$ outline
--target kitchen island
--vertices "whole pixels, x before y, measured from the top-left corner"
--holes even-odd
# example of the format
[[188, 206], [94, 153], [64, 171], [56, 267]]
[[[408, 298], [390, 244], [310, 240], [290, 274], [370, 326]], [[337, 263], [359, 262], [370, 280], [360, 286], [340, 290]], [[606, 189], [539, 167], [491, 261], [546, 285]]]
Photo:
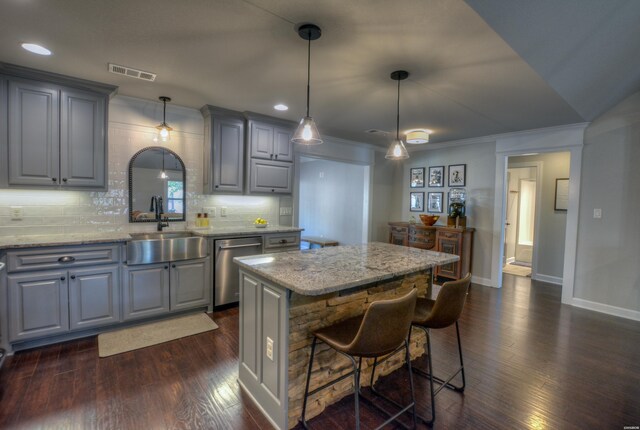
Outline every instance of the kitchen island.
[[[363, 313], [371, 302], [403, 295], [415, 286], [422, 297], [431, 295], [433, 267], [457, 261], [459, 256], [383, 243], [370, 243], [365, 245], [341, 246], [237, 258], [233, 260], [240, 266], [240, 309], [239, 382], [278, 429], [294, 428], [300, 415], [313, 331]], [[350, 362], [325, 345], [319, 344], [311, 380], [311, 389], [350, 371]], [[307, 407], [308, 419], [321, 413], [324, 408], [352, 392], [352, 379], [348, 378], [310, 398]], [[376, 375], [382, 376], [400, 367], [403, 359], [400, 353], [377, 368]], [[411, 353], [414, 358], [424, 353], [424, 334], [418, 330], [412, 338]], [[368, 385], [372, 360], [363, 360], [362, 383]]]

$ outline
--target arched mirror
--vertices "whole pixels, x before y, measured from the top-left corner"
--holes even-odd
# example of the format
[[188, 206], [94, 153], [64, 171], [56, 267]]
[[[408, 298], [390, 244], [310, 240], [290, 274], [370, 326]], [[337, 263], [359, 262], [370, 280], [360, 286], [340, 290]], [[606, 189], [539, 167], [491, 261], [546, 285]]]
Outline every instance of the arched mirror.
[[132, 158], [129, 164], [129, 213], [130, 222], [155, 222], [161, 219], [167, 219], [171, 221], [185, 221], [186, 198], [185, 200], [186, 172], [184, 164], [178, 155], [167, 149], [160, 147], [148, 147], [136, 153]]

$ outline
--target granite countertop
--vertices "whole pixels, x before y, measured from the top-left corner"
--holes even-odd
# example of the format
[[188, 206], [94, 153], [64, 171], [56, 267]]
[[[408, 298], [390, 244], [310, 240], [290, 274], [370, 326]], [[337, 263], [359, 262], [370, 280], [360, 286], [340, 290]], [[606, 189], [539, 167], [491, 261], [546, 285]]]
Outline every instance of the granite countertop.
[[315, 296], [339, 291], [420, 271], [460, 260], [458, 255], [449, 254], [377, 242], [367, 244], [350, 246], [340, 246], [246, 257], [237, 257], [233, 260], [242, 268], [249, 272], [259, 275], [276, 284], [302, 295]]
[[276, 233], [299, 232], [305, 230], [299, 227], [277, 226], [272, 226], [270, 225], [264, 228], [256, 228], [253, 224], [248, 226], [234, 227], [212, 227], [204, 229], [199, 228], [190, 230], [195, 234], [206, 237], [224, 237], [236, 235], [250, 235], [270, 233]]
[[[105, 243], [125, 242], [132, 239], [129, 232], [104, 232], [102, 233], [62, 234], [38, 235], [0, 236], [0, 249], [10, 249], [37, 247], [52, 246], [83, 245]], [[288, 232], [298, 232], [304, 230], [296, 227], [276, 226], [269, 226], [265, 228], [257, 228], [252, 225], [248, 226], [234, 227], [214, 227], [206, 229], [187, 229], [186, 231], [191, 232], [196, 235], [207, 237], [223, 237]], [[170, 229], [165, 232], [175, 232]]]

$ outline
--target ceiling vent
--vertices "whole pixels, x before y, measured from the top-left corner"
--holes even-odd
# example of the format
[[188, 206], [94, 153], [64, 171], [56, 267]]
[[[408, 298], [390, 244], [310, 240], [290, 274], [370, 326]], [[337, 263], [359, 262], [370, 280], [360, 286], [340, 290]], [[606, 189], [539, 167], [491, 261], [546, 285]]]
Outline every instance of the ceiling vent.
[[153, 73], [131, 68], [115, 64], [109, 63], [109, 72], [116, 74], [144, 80], [149, 81], [155, 81], [157, 75]]
[[385, 136], [389, 135], [389, 132], [377, 129], [369, 129], [364, 131], [367, 133]]

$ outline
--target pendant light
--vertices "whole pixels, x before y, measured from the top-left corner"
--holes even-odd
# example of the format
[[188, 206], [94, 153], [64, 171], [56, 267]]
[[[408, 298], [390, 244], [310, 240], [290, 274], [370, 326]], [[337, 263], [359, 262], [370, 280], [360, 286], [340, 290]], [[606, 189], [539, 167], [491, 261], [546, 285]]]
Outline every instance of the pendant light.
[[171, 132], [173, 129], [166, 122], [166, 103], [171, 101], [171, 98], [164, 96], [158, 97], [163, 103], [163, 122], [155, 128], [158, 129], [158, 133], [157, 140], [163, 142], [167, 142], [171, 140]]
[[310, 51], [311, 41], [319, 39], [321, 35], [321, 29], [317, 26], [313, 24], [306, 24], [298, 27], [298, 33], [300, 37], [308, 41], [308, 59], [307, 94], [306, 116], [302, 118], [291, 140], [292, 142], [304, 145], [315, 145], [323, 143], [313, 119], [309, 114], [310, 88]]
[[408, 71], [399, 70], [391, 73], [390, 77], [398, 82], [397, 97], [396, 139], [391, 144], [385, 156], [386, 159], [400, 160], [409, 158], [409, 155], [405, 146], [400, 137], [399, 131], [400, 105], [400, 81], [406, 79], [409, 75]]
[[162, 154], [162, 170], [158, 177], [159, 179], [163, 179], [164, 180], [168, 178], [168, 175], [166, 174], [165, 165], [165, 152], [163, 149]]

